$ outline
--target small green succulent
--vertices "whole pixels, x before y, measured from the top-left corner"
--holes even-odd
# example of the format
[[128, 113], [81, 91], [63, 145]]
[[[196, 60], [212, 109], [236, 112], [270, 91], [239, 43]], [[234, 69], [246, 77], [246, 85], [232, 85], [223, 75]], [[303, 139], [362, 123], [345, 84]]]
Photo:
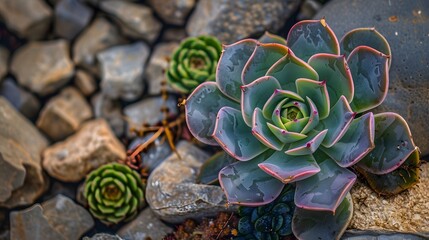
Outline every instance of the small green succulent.
[[88, 202], [92, 215], [106, 224], [116, 224], [122, 221], [127, 221], [135, 217], [139, 209], [144, 206], [144, 202], [143, 187], [140, 176], [137, 173], [127, 166], [119, 163], [111, 163], [102, 166], [90, 173], [86, 178], [85, 185], [84, 195]]
[[413, 184], [417, 179], [418, 172], [402, 179], [403, 173], [395, 171], [406, 161], [414, 167], [415, 161], [409, 158], [418, 158], [418, 148], [414, 145], [408, 125], [400, 115], [391, 112], [374, 114], [368, 111], [382, 103], [388, 91], [391, 50], [385, 38], [373, 28], [363, 28], [350, 31], [339, 41], [326, 22], [322, 19], [299, 22], [291, 28], [286, 41], [278, 36], [266, 34], [259, 40], [246, 39], [224, 47], [216, 72], [216, 82], [205, 82], [198, 86], [186, 100], [186, 119], [190, 132], [203, 143], [220, 146], [233, 158], [237, 160], [220, 170], [218, 177], [229, 203], [250, 206], [258, 206], [270, 203], [278, 197], [286, 184], [295, 184], [295, 211], [292, 223], [293, 233], [300, 239], [336, 239], [341, 236], [352, 216], [352, 204], [349, 192], [357, 177], [348, 167], [355, 167], [378, 181], [385, 178], [380, 186], [393, 185], [401, 186], [388, 188], [396, 192]]
[[215, 81], [215, 76], [216, 68], [222, 49], [221, 43], [214, 37], [205, 35], [197, 37], [190, 37], [182, 41], [181, 43], [172, 55], [169, 67], [166, 73], [167, 82], [174, 88], [182, 93], [187, 94], [194, 90], [200, 83], [207, 81]]
[[238, 225], [238, 236], [233, 240], [270, 240], [281, 239], [281, 238], [292, 234], [292, 218], [295, 207], [294, 202], [294, 189], [288, 184], [276, 200], [268, 204], [257, 207], [250, 207], [240, 206], [238, 211], [240, 218]]

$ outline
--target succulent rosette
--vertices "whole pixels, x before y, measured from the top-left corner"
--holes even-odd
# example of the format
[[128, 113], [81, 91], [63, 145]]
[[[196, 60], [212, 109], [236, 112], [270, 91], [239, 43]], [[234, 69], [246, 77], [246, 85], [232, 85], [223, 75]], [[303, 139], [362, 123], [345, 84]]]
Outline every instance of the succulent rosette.
[[137, 173], [127, 166], [119, 163], [111, 163], [102, 166], [90, 173], [86, 178], [85, 185], [84, 195], [88, 202], [90, 208], [89, 209], [92, 215], [106, 224], [116, 224], [122, 221], [127, 221], [135, 217], [140, 209], [144, 206], [144, 202], [143, 187], [140, 176]]
[[257, 206], [269, 203], [277, 198], [286, 184], [294, 183], [296, 187], [295, 196], [296, 207], [292, 227], [295, 236], [301, 239], [334, 239], [342, 235], [352, 215], [352, 203], [348, 193], [356, 179], [356, 175], [347, 167], [356, 166], [366, 172], [377, 175], [388, 174], [394, 171], [413, 153], [417, 152], [407, 124], [401, 116], [392, 112], [375, 114], [367, 111], [381, 104], [387, 94], [389, 65], [391, 60], [390, 48], [384, 37], [372, 28], [363, 28], [350, 31], [339, 41], [323, 18], [319, 21], [302, 21], [292, 27], [285, 41], [274, 35], [264, 35], [260, 40], [246, 39], [224, 47], [216, 72], [216, 82], [205, 82], [198, 86], [186, 100], [186, 116], [189, 129], [198, 140], [210, 145], [219, 145], [237, 161], [223, 168], [218, 177], [229, 203], [250, 206]]
[[216, 37], [202, 35], [197, 37], [190, 37], [181, 42], [177, 49], [173, 53], [171, 58], [169, 67], [166, 73], [167, 82], [174, 88], [182, 93], [188, 94], [204, 81], [214, 81], [216, 68], [222, 49], [221, 43]]

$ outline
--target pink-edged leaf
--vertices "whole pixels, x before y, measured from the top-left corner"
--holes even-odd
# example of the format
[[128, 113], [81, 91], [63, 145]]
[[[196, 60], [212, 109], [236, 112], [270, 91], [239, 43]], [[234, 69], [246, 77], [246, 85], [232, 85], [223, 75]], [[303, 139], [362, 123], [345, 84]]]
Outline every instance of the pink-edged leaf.
[[276, 199], [280, 194], [284, 186], [282, 182], [262, 171], [257, 165], [262, 162], [270, 156], [274, 152], [268, 151], [249, 161], [234, 163], [222, 169], [219, 173], [219, 182], [226, 195], [228, 202], [232, 204], [236, 204], [248, 206], [257, 206], [267, 204]]
[[309, 108], [310, 107], [309, 112], [310, 110], [310, 114], [309, 119], [306, 126], [302, 129], [301, 133], [303, 134], [307, 134], [307, 133], [315, 128], [319, 123], [319, 114], [316, 106], [312, 100], [308, 97], [306, 97]]
[[348, 169], [340, 167], [331, 159], [326, 155], [319, 151], [314, 154], [314, 156], [318, 163], [321, 170], [316, 174], [310, 177], [296, 183], [295, 202], [297, 207], [309, 210], [328, 211], [335, 213], [335, 211], [346, 195], [350, 190], [356, 180], [356, 175]]
[[309, 20], [301, 21], [294, 25], [290, 30], [287, 37], [287, 44], [300, 59], [306, 61], [313, 55], [318, 53], [322, 53], [339, 54], [340, 50], [338, 40], [332, 30], [328, 25], [324, 18], [320, 20]]
[[316, 81], [309, 79], [305, 79], [301, 78], [296, 80], [297, 93], [302, 97], [308, 97], [312, 100], [318, 111], [319, 116], [320, 120], [325, 118], [329, 115], [330, 107], [330, 98], [328, 92], [327, 86], [326, 85], [326, 81]]
[[374, 115], [375, 127], [375, 132], [374, 141], [375, 145], [374, 149], [361, 160], [358, 164], [360, 167], [369, 172], [375, 174], [385, 174], [391, 172], [400, 167], [403, 162], [412, 154], [415, 149], [415, 145], [411, 136], [411, 133], [407, 123], [400, 115], [391, 112], [387, 112]]
[[218, 63], [216, 73], [216, 81], [218, 85], [220, 90], [227, 96], [237, 101], [241, 101], [241, 91], [240, 87], [243, 85], [241, 79], [241, 75], [245, 65], [252, 54], [257, 44], [257, 40], [246, 39], [230, 45], [225, 46]]
[[266, 160], [258, 165], [262, 170], [286, 184], [289, 183], [299, 181], [314, 175], [320, 171], [320, 169], [316, 161], [312, 155], [296, 156], [287, 155], [282, 151], [277, 151]]
[[217, 145], [217, 142], [212, 137], [215, 124], [215, 120], [219, 110], [224, 106], [228, 106], [236, 109], [240, 108], [239, 104], [224, 96], [219, 90], [215, 82], [205, 82], [198, 86], [191, 94], [186, 101], [185, 107], [186, 115], [186, 121], [189, 129], [193, 136], [194, 136], [201, 142], [212, 145]]
[[318, 73], [320, 79], [326, 81], [327, 86], [329, 94], [331, 104], [335, 104], [339, 98], [343, 95], [347, 98], [348, 102], [352, 101], [354, 94], [354, 87], [351, 73], [346, 61], [344, 55], [340, 56], [331, 54], [316, 54], [310, 58], [308, 62]]
[[258, 107], [262, 109], [267, 101], [275, 91], [276, 89], [280, 88], [278, 81], [273, 77], [269, 76], [265, 76], [260, 78], [247, 85], [241, 86], [242, 92], [241, 107], [243, 118], [247, 125], [251, 127], [252, 125], [252, 118], [254, 109]]
[[307, 124], [309, 120], [309, 117], [303, 117], [305, 118], [296, 119], [288, 122], [284, 124], [285, 127], [287, 131], [301, 133], [303, 129]]
[[279, 151], [284, 147], [284, 143], [279, 140], [270, 130], [267, 125], [267, 121], [264, 117], [260, 108], [256, 108], [254, 111], [253, 117], [252, 134], [262, 143], [266, 146], [272, 149]]
[[241, 78], [243, 85], [249, 84], [261, 77], [266, 75], [269, 68], [277, 61], [288, 53], [288, 48], [284, 45], [273, 43], [269, 43], [265, 44], [259, 42], [253, 53], [246, 64], [243, 70]]
[[289, 149], [284, 153], [291, 155], [297, 156], [298, 155], [306, 155], [314, 153], [319, 147], [326, 135], [328, 130], [323, 130], [319, 132], [314, 130], [312, 130], [312, 131], [308, 133], [306, 138], [290, 144]]
[[304, 102], [304, 99], [296, 93], [291, 91], [286, 90], [276, 89], [269, 99], [267, 100], [262, 109], [263, 111], [264, 117], [268, 119], [269, 118], [271, 117], [275, 109], [281, 101], [286, 100], [284, 99], [297, 100], [303, 102]]
[[334, 145], [332, 147], [328, 148], [321, 147], [320, 149], [324, 151], [328, 155], [341, 167], [349, 167], [357, 163], [371, 151], [374, 147], [374, 118], [371, 112], [353, 120], [344, 136]]
[[372, 48], [365, 46], [361, 46], [354, 49], [348, 58], [348, 62], [353, 79], [355, 92], [353, 100], [350, 104], [353, 110], [359, 113], [364, 112], [373, 108], [374, 108], [382, 103], [387, 95], [389, 80], [388, 56]]
[[220, 109], [216, 119], [216, 122], [214, 130], [213, 137], [225, 151], [235, 158], [242, 161], [246, 161], [251, 159], [255, 157], [268, 149], [268, 148], [252, 135], [251, 128], [246, 125], [243, 119], [240, 111], [230, 107], [224, 107]]
[[285, 129], [281, 128], [278, 127], [270, 123], [267, 123], [268, 127], [277, 138], [284, 143], [290, 143], [298, 141], [306, 138], [307, 136], [307, 135], [295, 132], [290, 132]]
[[296, 92], [295, 80], [299, 78], [306, 78], [316, 80], [320, 79], [317, 73], [312, 67], [302, 60], [296, 57], [289, 48], [288, 54], [280, 59], [267, 71], [266, 75], [272, 76], [277, 78], [282, 87], [282, 89], [291, 91]]
[[265, 31], [263, 35], [258, 39], [259, 42], [264, 43], [276, 43], [284, 45], [286, 45], [286, 40], [282, 37], [271, 33], [267, 31]]
[[286, 129], [283, 123], [281, 113], [283, 105], [290, 99], [285, 98], [277, 104], [277, 105], [272, 112], [271, 121], [272, 119], [272, 124], [276, 126], [281, 128], [282, 129]]

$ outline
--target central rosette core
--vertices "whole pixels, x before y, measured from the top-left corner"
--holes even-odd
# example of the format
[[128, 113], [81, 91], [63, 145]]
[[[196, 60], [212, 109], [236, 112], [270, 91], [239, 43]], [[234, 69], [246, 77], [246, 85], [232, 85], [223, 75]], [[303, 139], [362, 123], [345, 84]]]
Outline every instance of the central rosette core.
[[273, 121], [275, 125], [286, 130], [294, 132], [300, 132], [304, 126], [305, 126], [309, 119], [308, 114], [308, 108], [304, 102], [298, 101], [294, 99], [286, 98], [278, 104], [275, 108], [272, 121]]

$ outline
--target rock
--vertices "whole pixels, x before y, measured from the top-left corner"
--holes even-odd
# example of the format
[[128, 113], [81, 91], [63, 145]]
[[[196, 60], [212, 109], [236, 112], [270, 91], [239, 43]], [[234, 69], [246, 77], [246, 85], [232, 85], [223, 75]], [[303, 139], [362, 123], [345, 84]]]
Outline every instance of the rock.
[[[389, 42], [392, 52], [392, 62], [390, 70], [390, 85], [386, 100], [373, 112], [384, 112], [389, 111], [398, 113], [408, 122], [416, 144], [420, 149], [423, 156], [429, 154], [429, 142], [426, 138], [429, 134], [429, 112], [428, 107], [429, 85], [429, 45], [429, 20], [428, 15], [429, 1], [419, 0], [409, 2], [397, 1], [382, 2], [384, 1], [358, 0], [347, 1], [335, 0], [328, 3], [315, 17], [316, 19], [326, 16], [326, 20], [339, 38], [351, 29], [363, 27], [375, 27]], [[350, 11], [351, 6], [354, 10]]]
[[0, 46], [0, 82], [1, 82], [3, 78], [8, 72], [8, 66], [9, 54], [9, 50], [6, 48]]
[[134, 240], [141, 239], [164, 239], [162, 238], [174, 230], [158, 219], [157, 217], [150, 208], [145, 208], [137, 217], [137, 218], [123, 227], [117, 232], [119, 236], [125, 239], [136, 239]]
[[163, 31], [162, 40], [164, 42], [170, 42], [172, 41], [179, 42], [188, 37], [188, 36], [185, 29], [183, 28], [170, 28]]
[[220, 0], [200, 0], [190, 18], [186, 27], [187, 32], [190, 36], [207, 35], [211, 35], [215, 36], [224, 43], [231, 43], [249, 36], [262, 33], [267, 30], [273, 32], [275, 32], [281, 28], [288, 17], [293, 13], [300, 3], [300, 0], [242, 0], [238, 1]]
[[[149, 145], [147, 149], [140, 154], [142, 161], [143, 167], [148, 168], [149, 172], [151, 172], [164, 160], [170, 155], [172, 151], [167, 140], [158, 138], [150, 145]], [[143, 143], [150, 139], [155, 133], [148, 133], [143, 137], [139, 137], [133, 140], [127, 149], [131, 150], [135, 149], [138, 145]]]
[[81, 240], [124, 240], [116, 235], [112, 235], [104, 233], [98, 233], [93, 236], [91, 237], [85, 237]]
[[68, 82], [74, 71], [74, 67], [69, 56], [69, 46], [66, 40], [52, 40], [54, 41], [38, 42], [31, 42], [17, 50], [14, 55], [12, 60], [11, 69], [12, 73], [16, 76], [17, 80], [22, 86], [26, 87], [42, 96], [52, 93]]
[[61, 0], [56, 4], [55, 9], [55, 33], [59, 36], [66, 39], [71, 40], [80, 32], [87, 26], [91, 19], [93, 14], [93, 10], [78, 0]]
[[120, 35], [116, 27], [109, 23], [106, 19], [100, 17], [96, 19], [95, 18], [94, 22], [79, 35], [73, 47], [73, 60], [76, 65], [82, 66], [94, 71], [94, 67], [96, 66], [96, 54], [99, 52], [112, 46], [120, 44], [124, 42], [123, 38]]
[[315, 0], [304, 0], [304, 1], [301, 5], [298, 16], [298, 19], [301, 20], [312, 19], [317, 12], [322, 8], [322, 4], [321, 1]]
[[145, 44], [141, 42], [138, 42], [133, 44], [114, 47], [111, 48], [99, 53], [97, 56], [100, 66], [102, 80], [101, 87], [103, 94], [108, 97], [114, 99], [120, 98], [127, 101], [131, 101], [137, 99], [143, 91], [143, 75], [145, 67], [145, 63], [149, 55], [149, 47]]
[[429, 238], [426, 236], [421, 235], [404, 233], [387, 231], [368, 230], [368, 231], [351, 230], [347, 230], [341, 238], [341, 240], [363, 240], [367, 239], [376, 240], [400, 240], [404, 239], [409, 240], [424, 240]]
[[182, 25], [185, 23], [186, 18], [194, 6], [195, 4], [195, 0], [167, 0], [161, 1], [153, 0], [149, 0], [149, 3], [160, 17], [162, 18], [162, 20], [169, 24]]
[[102, 94], [99, 93], [92, 97], [91, 102], [93, 108], [94, 114], [96, 118], [102, 118], [106, 120], [113, 131], [118, 138], [124, 134], [125, 124], [122, 114], [121, 109], [121, 105], [119, 101], [110, 99], [106, 97]]
[[11, 208], [31, 204], [45, 191], [48, 186], [47, 180], [43, 173], [40, 156], [43, 149], [47, 146], [48, 142], [28, 120], [14, 109], [7, 100], [0, 96], [0, 183], [0, 207]]
[[391, 197], [387, 198], [378, 195], [366, 185], [358, 181], [352, 189], [351, 192], [354, 204], [354, 213], [349, 228], [361, 230], [381, 230], [405, 232], [418, 233], [426, 233], [429, 239], [429, 200], [429, 191], [427, 187], [429, 183], [429, 163], [421, 164], [421, 170], [420, 180], [418, 184], [403, 192]]
[[31, 39], [40, 39], [44, 36], [50, 25], [51, 19], [53, 14], [51, 8], [42, 0], [34, 0], [30, 1], [26, 0], [0, 0], [0, 15], [5, 22], [8, 28], [17, 32], [20, 37]]
[[81, 180], [91, 171], [103, 165], [126, 157], [125, 149], [118, 139], [114, 136], [107, 123], [104, 119], [97, 119], [85, 123], [78, 132], [68, 138], [49, 147], [43, 153], [43, 167], [51, 176], [62, 181], [69, 182], [76, 182]]
[[95, 92], [97, 88], [97, 84], [95, 80], [92, 75], [87, 72], [83, 70], [77, 70], [75, 77], [74, 83], [79, 90], [86, 96], [89, 96]]
[[142, 39], [147, 41], [151, 43], [154, 42], [159, 34], [162, 27], [161, 23], [154, 17], [151, 9], [143, 5], [124, 1], [116, 0], [109, 0], [100, 2], [100, 8], [107, 13], [113, 17], [118, 23], [123, 33], [128, 36], [134, 38]]
[[187, 141], [182, 141], [177, 145], [177, 150], [181, 157], [181, 159], [173, 153], [151, 173], [148, 179], [146, 191], [146, 199], [152, 210], [163, 220], [173, 223], [179, 223], [188, 218], [197, 219], [214, 216], [221, 211], [229, 211], [237, 209], [233, 206], [227, 207], [226, 202], [226, 198], [220, 186], [196, 184], [196, 179], [199, 169], [204, 162], [210, 156]]
[[92, 113], [91, 108], [82, 95], [74, 87], [68, 87], [55, 97], [51, 98], [43, 108], [36, 123], [38, 128], [42, 130], [51, 139], [55, 141], [61, 140], [74, 133], [84, 121], [92, 117]]
[[41, 239], [45, 240], [78, 239], [95, 224], [88, 211], [82, 207], [76, 204], [68, 198], [62, 195], [57, 195], [56, 197], [41, 204], [36, 204], [29, 208], [19, 211], [15, 211], [10, 214], [11, 230], [11, 239], [30, 240], [34, 240]]
[[15, 109], [22, 113], [25, 116], [30, 119], [35, 118], [38, 113], [40, 109], [40, 103], [38, 99], [34, 95], [20, 87], [15, 82], [12, 78], [8, 78], [3, 81], [0, 87], [0, 95], [7, 99], [12, 105]]
[[166, 83], [165, 76], [165, 72], [169, 66], [169, 60], [172, 54], [179, 44], [175, 42], [168, 43], [161, 43], [156, 46], [152, 54], [145, 72], [145, 77], [147, 81], [149, 86], [148, 93], [152, 95], [157, 95], [161, 93], [162, 84], [166, 84], [166, 89], [170, 91], [175, 91]]

